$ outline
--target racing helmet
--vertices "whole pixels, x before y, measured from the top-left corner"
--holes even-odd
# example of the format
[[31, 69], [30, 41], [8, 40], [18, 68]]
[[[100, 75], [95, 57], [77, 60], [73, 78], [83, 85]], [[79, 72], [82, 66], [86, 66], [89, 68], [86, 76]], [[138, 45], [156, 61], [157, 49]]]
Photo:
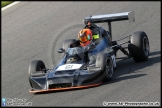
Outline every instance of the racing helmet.
[[85, 46], [89, 44], [90, 44], [90, 43], [92, 39], [92, 33], [90, 29], [86, 28], [81, 30], [80, 30], [78, 34], [78, 38], [80, 42], [81, 46]]

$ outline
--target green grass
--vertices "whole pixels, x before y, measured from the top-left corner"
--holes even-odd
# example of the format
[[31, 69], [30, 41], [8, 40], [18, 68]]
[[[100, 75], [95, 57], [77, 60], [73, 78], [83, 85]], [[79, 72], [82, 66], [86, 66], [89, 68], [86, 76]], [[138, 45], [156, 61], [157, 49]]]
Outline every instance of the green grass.
[[15, 1], [1, 1], [1, 8], [13, 2]]

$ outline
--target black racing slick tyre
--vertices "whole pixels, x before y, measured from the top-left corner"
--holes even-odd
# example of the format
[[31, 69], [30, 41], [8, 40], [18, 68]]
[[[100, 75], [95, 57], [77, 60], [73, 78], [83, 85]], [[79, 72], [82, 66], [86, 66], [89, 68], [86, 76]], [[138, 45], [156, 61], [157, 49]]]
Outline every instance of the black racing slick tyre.
[[113, 61], [109, 54], [103, 53], [99, 53], [101, 54], [97, 55], [96, 62], [96, 67], [100, 67], [102, 72], [103, 72], [104, 76], [103, 74], [103, 81], [110, 81], [113, 77], [113, 70], [114, 66], [113, 65]]
[[146, 61], [148, 58], [150, 50], [148, 37], [147, 36], [145, 32], [143, 31], [136, 31], [138, 32], [134, 32], [131, 37], [131, 41], [129, 45], [128, 44], [128, 49], [130, 53], [133, 58], [133, 59], [135, 62], [139, 62]]
[[31, 62], [29, 66], [29, 72], [28, 70], [29, 78], [29, 82], [31, 86], [32, 88], [32, 86], [31, 82], [30, 77], [35, 77], [44, 76], [46, 72], [46, 68], [44, 62], [40, 60], [35, 60]]
[[76, 41], [76, 39], [68, 39], [64, 41], [63, 46], [63, 48], [66, 52], [67, 50], [67, 49], [71, 46], [69, 45]]

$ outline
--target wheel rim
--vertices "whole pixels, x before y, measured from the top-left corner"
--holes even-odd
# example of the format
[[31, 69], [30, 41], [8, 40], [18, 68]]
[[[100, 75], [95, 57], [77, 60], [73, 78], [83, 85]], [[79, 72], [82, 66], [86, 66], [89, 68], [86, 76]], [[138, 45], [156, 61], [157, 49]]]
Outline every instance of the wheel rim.
[[145, 37], [143, 39], [143, 50], [146, 56], [150, 55], [149, 54], [149, 49], [150, 51], [148, 39]]
[[111, 59], [109, 58], [108, 57], [106, 65], [106, 69], [107, 77], [110, 78], [113, 76], [113, 64]]

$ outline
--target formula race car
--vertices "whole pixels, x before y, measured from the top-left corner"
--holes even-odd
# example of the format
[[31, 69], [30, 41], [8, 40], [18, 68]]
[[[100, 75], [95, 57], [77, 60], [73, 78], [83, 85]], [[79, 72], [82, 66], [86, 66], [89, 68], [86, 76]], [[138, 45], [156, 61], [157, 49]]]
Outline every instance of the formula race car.
[[[133, 10], [132, 12], [127, 12], [111, 14], [97, 15], [93, 15], [89, 17], [84, 18], [84, 22], [87, 27], [88, 22], [92, 24], [101, 23], [108, 23], [108, 30], [103, 30], [103, 34], [99, 34], [99, 38], [93, 40], [92, 44], [85, 47], [80, 46], [79, 40], [73, 39], [68, 39], [63, 43], [63, 47], [58, 50], [58, 53], [62, 53], [64, 56], [60, 63], [52, 69], [47, 69], [43, 61], [41, 60], [35, 60], [30, 63], [29, 68], [29, 82], [32, 88], [29, 92], [33, 93], [50, 91], [63, 90], [67, 90], [71, 89], [91, 87], [100, 85], [104, 81], [110, 81], [113, 77], [113, 70], [117, 67], [116, 62], [117, 56], [116, 52], [120, 50], [124, 54], [127, 56], [120, 58], [124, 60], [132, 57], [135, 62], [139, 62], [146, 61], [148, 58], [150, 49], [149, 46], [149, 41], [147, 35], [144, 31], [137, 31], [128, 36], [124, 37], [125, 38], [119, 39], [122, 40], [128, 37], [128, 41], [120, 43], [117, 43], [117, 41], [113, 41], [112, 38], [111, 22], [115, 21], [128, 20], [131, 22], [135, 21]], [[122, 47], [123, 44], [128, 44], [128, 47]]]

